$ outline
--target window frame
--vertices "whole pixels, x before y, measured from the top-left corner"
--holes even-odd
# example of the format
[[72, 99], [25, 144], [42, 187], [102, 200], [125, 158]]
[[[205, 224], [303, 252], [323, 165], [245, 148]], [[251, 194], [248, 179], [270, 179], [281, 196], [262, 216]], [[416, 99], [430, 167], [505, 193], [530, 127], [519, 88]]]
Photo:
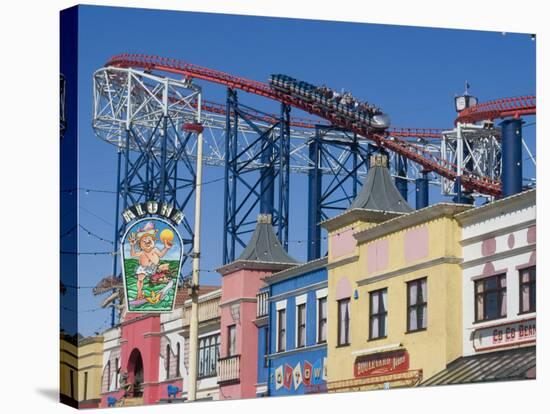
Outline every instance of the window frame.
[[[327, 342], [328, 326], [328, 303], [327, 296], [317, 298], [317, 339], [316, 337], [317, 344], [322, 344]], [[326, 312], [323, 318], [321, 302], [324, 302]], [[324, 323], [325, 331], [324, 339], [321, 338], [322, 325]]]
[[[282, 307], [284, 308], [277, 309], [276, 314], [277, 321], [276, 344], [276, 352], [285, 352], [286, 350], [287, 334], [286, 336], [287, 326], [286, 328], [287, 322], [286, 307]], [[281, 321], [281, 315], [284, 315], [284, 325]], [[285, 336], [282, 341], [282, 336]]]
[[119, 382], [118, 384], [120, 371], [119, 363], [119, 359], [117, 356], [115, 359], [115, 389], [118, 390], [119, 388]]
[[[487, 302], [485, 298], [488, 294], [496, 292], [497, 294], [497, 309], [501, 310], [503, 298], [506, 297], [507, 302], [507, 288], [508, 284], [506, 272], [497, 274], [481, 278], [474, 280], [474, 323], [481, 323], [506, 318], [507, 316], [507, 308], [504, 314], [499, 313], [496, 317], [480, 319], [478, 313], [478, 297], [483, 295], [483, 315], [487, 315], [486, 306]], [[492, 279], [497, 279], [497, 288], [495, 289], [485, 290], [485, 283]], [[484, 283], [484, 288], [483, 292], [478, 292], [478, 283]], [[503, 289], [501, 285], [501, 280], [505, 280], [506, 284]], [[500, 295], [499, 296], [499, 292], [504, 294]]]
[[[519, 283], [519, 310], [518, 315], [526, 314], [536, 312], [536, 265], [526, 267], [524, 268], [518, 269]], [[528, 310], [523, 310], [524, 305], [523, 301], [522, 288], [527, 284], [529, 291], [529, 306]], [[524, 272], [529, 272], [529, 279], [526, 283], [522, 281]]]
[[[406, 282], [407, 287], [406, 291], [407, 297], [407, 312], [406, 316], [407, 320], [407, 333], [412, 333], [427, 330], [428, 326], [427, 311], [428, 313], [428, 300], [427, 298], [428, 294], [427, 277], [423, 277], [418, 279], [417, 279]], [[411, 329], [410, 324], [410, 313], [412, 309], [416, 309], [417, 325], [417, 329]], [[413, 285], [416, 285], [417, 290], [416, 301], [415, 305], [411, 305], [410, 300], [410, 290]], [[422, 308], [426, 314], [426, 326], [420, 327], [421, 318], [420, 318], [418, 310]], [[419, 302], [419, 297], [421, 297], [422, 289], [422, 282], [426, 282], [426, 298], [422, 297], [423, 302]]]
[[[227, 326], [227, 333], [228, 341], [227, 345], [226, 352], [227, 357], [229, 357], [237, 355], [237, 328], [236, 324], [232, 324]], [[234, 332], [234, 342], [232, 339], [232, 332]]]
[[167, 380], [171, 379], [170, 373], [171, 357], [171, 348], [170, 344], [167, 344], [166, 347], [165, 351], [166, 351], [165, 365], [166, 371], [166, 378]]
[[176, 351], [176, 378], [180, 378], [181, 376], [181, 371], [180, 367], [181, 363], [181, 347], [180, 342], [177, 342]]
[[[221, 342], [220, 337], [220, 333], [200, 337], [198, 341], [198, 353], [199, 357], [197, 361], [198, 366], [197, 373], [197, 379], [211, 378], [217, 376], [217, 363], [220, 357], [220, 346]], [[206, 357], [208, 348], [208, 359], [204, 358]], [[205, 368], [206, 362], [209, 365]], [[201, 354], [202, 356], [202, 366], [201, 363]], [[201, 365], [203, 369], [201, 371]]]
[[268, 368], [269, 364], [268, 365], [269, 360], [268, 356], [270, 353], [269, 340], [269, 336], [270, 332], [269, 325], [266, 325], [264, 328], [265, 343], [264, 346], [264, 368]]
[[[387, 299], [388, 295], [388, 288], [386, 287], [369, 292], [369, 341], [378, 340], [387, 338], [388, 334], [387, 320], [388, 318], [388, 306], [385, 307], [383, 312], [380, 311], [380, 306], [383, 302], [383, 294], [385, 293]], [[373, 338], [373, 320], [378, 317], [378, 329], [379, 335]], [[373, 298], [375, 295], [378, 296], [378, 308], [376, 313], [373, 312]], [[383, 316], [384, 326], [384, 335], [380, 335], [381, 329], [382, 316]]]
[[[338, 319], [337, 326], [337, 347], [349, 346], [351, 343], [350, 327], [351, 323], [351, 311], [350, 313], [351, 297], [337, 299], [337, 315]], [[342, 323], [341, 304], [343, 303], [347, 303], [347, 314], [344, 320], [345, 334], [345, 338], [344, 342], [341, 342]]]
[[107, 391], [111, 391], [111, 360], [109, 359], [107, 363], [106, 369], [107, 373]]
[[[307, 302], [297, 303], [296, 308], [296, 348], [302, 348], [306, 347], [307, 343]], [[303, 310], [303, 320], [302, 317], [301, 310]], [[303, 340], [303, 343], [300, 341]]]

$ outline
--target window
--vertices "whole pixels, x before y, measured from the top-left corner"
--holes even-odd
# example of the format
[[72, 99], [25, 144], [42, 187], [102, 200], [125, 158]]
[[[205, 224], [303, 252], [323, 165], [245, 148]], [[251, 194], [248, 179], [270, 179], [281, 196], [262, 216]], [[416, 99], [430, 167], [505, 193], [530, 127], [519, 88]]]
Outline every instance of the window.
[[266, 326], [264, 329], [264, 338], [265, 342], [264, 347], [264, 367], [268, 368], [268, 356], [270, 352], [269, 347], [269, 328]]
[[165, 361], [166, 375], [166, 379], [170, 379], [170, 364], [171, 350], [170, 345], [167, 345], [166, 348], [166, 357]]
[[181, 377], [180, 365], [181, 361], [181, 347], [179, 341], [177, 344], [176, 363], [176, 377]]
[[349, 311], [350, 299], [348, 298], [339, 300], [337, 303], [338, 307], [338, 339], [337, 343], [339, 346], [350, 345], [350, 331], [349, 333], [350, 325], [350, 309]]
[[318, 334], [317, 343], [325, 343], [327, 336], [327, 297], [322, 298], [318, 299]]
[[506, 275], [498, 275], [475, 281], [475, 322], [501, 318], [506, 316]]
[[107, 371], [106, 369], [107, 375], [107, 391], [111, 390], [110, 389], [111, 383], [111, 361], [109, 360], [107, 364]]
[[520, 280], [520, 313], [525, 313], [534, 312], [536, 309], [536, 266], [527, 268], [519, 270]]
[[217, 363], [219, 358], [220, 338], [220, 334], [199, 338], [199, 360], [198, 379], [215, 376], [217, 375]]
[[118, 383], [119, 379], [120, 370], [119, 363], [119, 358], [116, 358], [115, 361], [115, 389], [117, 389], [118, 391], [119, 385]]
[[227, 357], [236, 355], [236, 325], [230, 325], [232, 326], [228, 326], [228, 340]]
[[387, 335], [387, 289], [382, 289], [376, 291], [370, 292], [370, 306], [369, 329], [369, 339], [374, 339], [385, 338]]
[[277, 312], [277, 325], [278, 329], [277, 336], [277, 352], [281, 352], [286, 350], [286, 309], [279, 309]]
[[297, 306], [297, 348], [305, 347], [306, 343], [306, 304], [302, 303]]
[[412, 332], [427, 329], [427, 278], [415, 280], [407, 283], [407, 331]]

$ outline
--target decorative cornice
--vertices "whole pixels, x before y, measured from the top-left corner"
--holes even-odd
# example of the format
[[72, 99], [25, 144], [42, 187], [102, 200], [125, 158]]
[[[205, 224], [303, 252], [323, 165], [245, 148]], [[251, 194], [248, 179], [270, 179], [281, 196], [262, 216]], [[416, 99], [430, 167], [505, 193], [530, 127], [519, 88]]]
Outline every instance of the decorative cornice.
[[324, 288], [328, 286], [328, 281], [326, 280], [316, 283], [312, 284], [296, 289], [275, 295], [268, 298], [269, 302], [276, 302], [283, 299], [301, 294], [308, 292], [312, 290], [316, 290]]
[[316, 270], [321, 269], [327, 265], [328, 259], [325, 257], [318, 259], [307, 262], [282, 271], [263, 278], [264, 282], [268, 284], [271, 284], [283, 281], [284, 280]]
[[525, 229], [532, 226], [536, 224], [536, 218], [531, 220], [525, 221], [514, 225], [502, 227], [493, 231], [480, 234], [481, 235], [471, 237], [460, 241], [460, 245], [463, 246], [469, 245], [478, 242], [482, 241], [488, 238], [496, 237], [517, 231]]
[[256, 270], [273, 271], [271, 272], [280, 271], [286, 269], [290, 267], [296, 266], [296, 263], [287, 263], [267, 262], [247, 260], [237, 260], [220, 267], [215, 270], [223, 276], [228, 274], [233, 273], [240, 270]]
[[254, 297], [243, 297], [241, 298], [235, 298], [219, 304], [220, 308], [242, 303], [256, 303], [258, 298]]
[[266, 326], [269, 322], [269, 318], [266, 314], [266, 316], [260, 317], [256, 319], [253, 321], [256, 326], [259, 327]]
[[440, 203], [394, 218], [367, 229], [353, 233], [355, 238], [360, 243], [370, 241], [388, 234], [430, 221], [443, 217], [452, 217], [466, 210], [474, 208], [470, 205], [449, 203]]
[[333, 262], [329, 262], [327, 265], [327, 270], [329, 270], [348, 264], [353, 263], [359, 260], [359, 255], [355, 254], [354, 255], [343, 258]]
[[359, 221], [374, 223], [379, 223], [398, 217], [403, 216], [403, 213], [385, 212], [374, 210], [354, 208], [355, 209], [347, 210], [343, 213], [320, 223], [321, 226], [325, 228], [328, 232], [332, 232], [342, 227], [353, 223]]
[[405, 274], [443, 264], [459, 264], [462, 262], [462, 258], [457, 257], [453, 256], [443, 256], [434, 259], [419, 263], [406, 267], [389, 272], [370, 277], [365, 278], [357, 281], [357, 285], [361, 286], [370, 284]]
[[491, 218], [495, 216], [495, 210], [503, 210], [502, 214], [516, 210], [521, 207], [536, 206], [536, 189], [532, 189], [486, 204], [476, 208], [456, 215], [456, 219], [464, 226]]
[[306, 351], [310, 351], [320, 349], [327, 347], [327, 343], [320, 343], [322, 344], [317, 344], [309, 346], [297, 348], [290, 350], [267, 355], [267, 358], [271, 360], [276, 359], [287, 356]]
[[502, 259], [526, 253], [536, 251], [536, 243], [534, 244], [527, 245], [512, 249], [497, 253], [487, 256], [480, 257], [475, 259], [466, 261], [461, 264], [461, 268], [465, 269], [469, 268], [483, 264], [493, 261]]

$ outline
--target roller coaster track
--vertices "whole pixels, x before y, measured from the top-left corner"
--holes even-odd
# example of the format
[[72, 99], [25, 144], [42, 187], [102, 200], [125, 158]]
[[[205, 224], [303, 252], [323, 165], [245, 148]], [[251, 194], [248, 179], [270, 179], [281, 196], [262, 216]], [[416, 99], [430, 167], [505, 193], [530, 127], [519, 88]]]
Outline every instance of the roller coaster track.
[[522, 116], [536, 114], [536, 96], [522, 96], [520, 97], [504, 98], [477, 104], [460, 112], [454, 123], [473, 123], [485, 120], [492, 120], [500, 118], [511, 117], [518, 118]]
[[[233, 89], [237, 89], [286, 104], [322, 118], [333, 125], [355, 133], [413, 161], [424, 167], [425, 170], [431, 171], [450, 180], [456, 180], [458, 169], [456, 165], [437, 156], [419, 145], [400, 139], [410, 132], [403, 131], [391, 134], [373, 131], [368, 125], [350, 121], [339, 114], [293, 96], [273, 90], [268, 84], [240, 77], [223, 72], [188, 63], [175, 59], [156, 56], [136, 54], [121, 54], [113, 57], [104, 65], [125, 68], [137, 67], [149, 71], [157, 71], [175, 74], [191, 79], [198, 79], [222, 85]], [[501, 183], [488, 177], [478, 177], [463, 170], [461, 178], [462, 185], [469, 190], [493, 196], [499, 196], [501, 192]], [[514, 114], [523, 114], [519, 109], [521, 105], [513, 111], [514, 104], [508, 103], [506, 110], [499, 112], [502, 116], [510, 111]]]
[[[404, 138], [441, 139], [442, 129], [432, 128], [390, 128], [388, 132], [390, 136]], [[330, 124], [321, 120], [317, 121], [312, 119], [300, 117], [291, 117], [290, 122], [290, 126], [308, 129], [313, 129], [320, 125], [328, 126]], [[225, 105], [215, 102], [203, 100], [202, 102], [201, 109], [206, 112], [222, 115], [226, 115], [226, 109]], [[249, 108], [246, 112], [257, 120], [272, 123], [277, 122], [277, 116], [272, 114], [267, 114], [259, 112], [254, 114]]]

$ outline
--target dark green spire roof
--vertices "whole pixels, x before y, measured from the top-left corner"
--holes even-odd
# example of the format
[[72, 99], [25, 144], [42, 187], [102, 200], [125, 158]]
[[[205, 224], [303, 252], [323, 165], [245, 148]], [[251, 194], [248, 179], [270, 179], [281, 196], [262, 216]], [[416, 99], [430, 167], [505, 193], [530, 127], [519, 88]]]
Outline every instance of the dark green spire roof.
[[397, 189], [391, 176], [388, 169], [388, 157], [384, 154], [378, 153], [370, 156], [370, 168], [362, 188], [357, 196], [348, 209], [348, 210], [359, 209], [364, 209], [376, 211], [403, 213], [409, 213], [413, 210]]
[[256, 228], [248, 244], [237, 260], [240, 261], [253, 261], [267, 263], [274, 263], [295, 264], [299, 262], [289, 256], [280, 243], [273, 230], [271, 214], [262, 214], [258, 216]]

